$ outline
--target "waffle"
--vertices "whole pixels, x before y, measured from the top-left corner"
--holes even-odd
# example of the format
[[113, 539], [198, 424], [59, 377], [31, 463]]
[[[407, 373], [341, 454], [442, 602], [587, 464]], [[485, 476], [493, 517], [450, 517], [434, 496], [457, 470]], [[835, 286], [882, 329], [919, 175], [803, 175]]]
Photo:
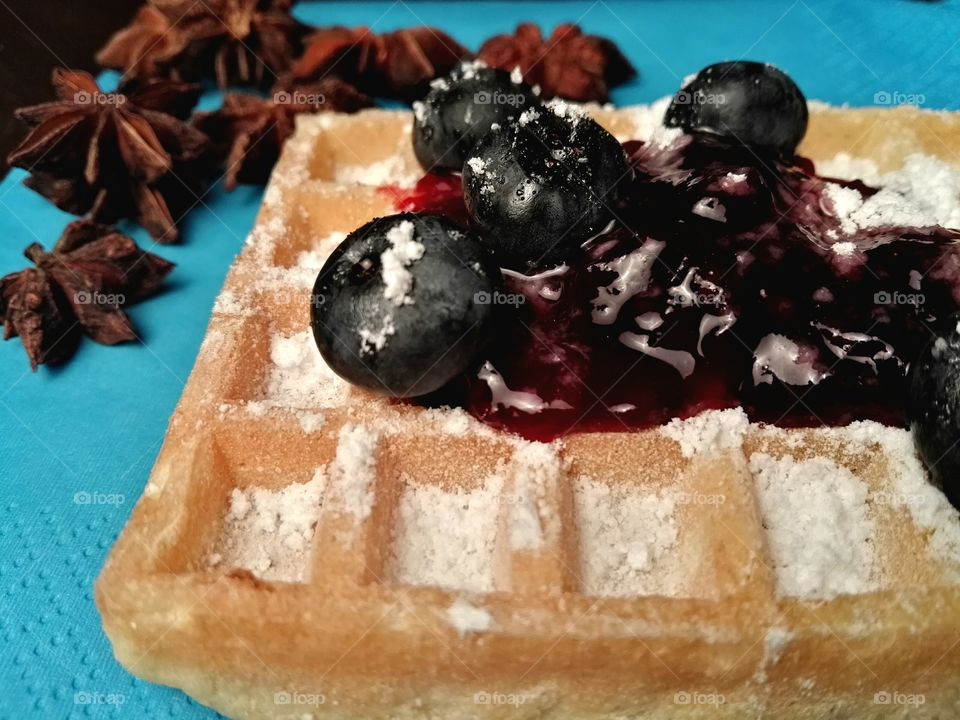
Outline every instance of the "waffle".
[[[301, 117], [270, 182], [255, 228], [226, 282], [152, 475], [96, 586], [96, 602], [118, 661], [138, 677], [178, 688], [227, 716], [239, 718], [539, 718], [952, 718], [960, 715], [960, 518], [925, 478], [907, 432], [864, 421], [843, 429], [787, 430], [751, 425], [740, 410], [716, 412], [644, 432], [573, 434], [551, 444], [530, 443], [485, 427], [460, 410], [428, 409], [393, 403], [349, 386], [324, 367], [308, 333], [309, 288], [324, 257], [347, 232], [374, 217], [393, 213], [393, 197], [377, 185], [409, 183], [420, 174], [409, 143], [410, 113], [374, 110], [354, 114]], [[801, 154], [825, 162], [841, 152], [870, 160], [878, 171], [897, 169], [912, 152], [954, 161], [960, 145], [960, 118], [908, 109], [847, 110], [815, 105]], [[592, 108], [592, 114], [621, 140], [651, 133], [654, 110]]]

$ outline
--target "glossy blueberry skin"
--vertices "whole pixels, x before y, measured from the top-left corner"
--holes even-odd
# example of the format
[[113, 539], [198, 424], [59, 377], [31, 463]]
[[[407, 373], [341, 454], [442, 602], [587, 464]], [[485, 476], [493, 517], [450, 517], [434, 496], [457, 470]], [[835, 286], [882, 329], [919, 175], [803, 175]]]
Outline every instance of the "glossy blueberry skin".
[[611, 209], [617, 201], [619, 184], [631, 175], [621, 144], [591, 119], [563, 117], [545, 108], [534, 119], [493, 130], [477, 144], [463, 167], [464, 200], [471, 218], [503, 267], [521, 270], [557, 264], [576, 256], [584, 241], [600, 232], [612, 218]]
[[935, 483], [942, 488], [955, 507], [960, 508], [960, 326], [960, 314], [956, 314], [946, 325], [946, 331], [932, 340], [911, 368], [911, 383], [908, 411], [917, 448]]
[[768, 64], [746, 61], [716, 63], [704, 68], [676, 94], [665, 115], [665, 124], [669, 127], [682, 127], [686, 132], [720, 135], [766, 153], [793, 155], [806, 131], [808, 119], [806, 99], [794, 81], [782, 71]]
[[485, 135], [493, 124], [506, 125], [526, 109], [540, 105], [540, 99], [525, 82], [514, 83], [509, 73], [500, 69], [473, 67], [466, 71], [462, 65], [448, 77], [435, 82], [422, 104], [416, 105], [413, 132], [413, 146], [416, 157], [425, 170], [460, 170], [467, 155], [479, 139]]
[[[501, 273], [488, 252], [471, 233], [442, 217], [426, 215], [401, 214], [375, 219], [351, 233], [331, 255], [317, 276], [311, 308], [312, 329], [319, 351], [332, 370], [351, 383], [380, 394], [401, 398], [416, 397], [432, 392], [472, 366], [493, 332], [495, 306], [488, 301], [501, 287]], [[407, 296], [411, 302], [398, 305], [384, 295], [385, 286], [381, 269], [383, 253], [391, 246], [386, 232], [406, 220], [415, 225], [415, 240], [423, 245], [423, 256], [406, 266], [414, 280]], [[394, 331], [379, 350], [361, 341], [360, 328], [380, 329], [389, 313]]]

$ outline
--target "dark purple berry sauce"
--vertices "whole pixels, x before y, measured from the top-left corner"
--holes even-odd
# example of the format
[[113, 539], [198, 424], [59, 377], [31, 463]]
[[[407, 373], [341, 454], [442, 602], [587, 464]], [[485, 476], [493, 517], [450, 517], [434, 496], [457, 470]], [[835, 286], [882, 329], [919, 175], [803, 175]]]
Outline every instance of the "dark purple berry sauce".
[[[941, 321], [956, 311], [960, 300], [960, 247], [957, 232], [937, 227], [842, 228], [825, 183], [835, 182], [869, 196], [878, 191], [861, 183], [829, 181], [816, 175], [812, 163], [799, 157], [787, 164], [717, 139], [682, 136], [666, 147], [628, 141], [624, 147], [636, 174], [622, 189], [608, 231], [594, 238], [565, 265], [530, 277], [504, 271], [504, 295], [495, 299], [503, 318], [493, 343], [477, 370], [425, 402], [462, 405], [484, 423], [542, 441], [572, 432], [637, 430], [707, 410], [742, 406], [751, 419], [784, 426], [839, 425], [864, 418], [906, 427], [907, 371]], [[410, 191], [384, 187], [397, 199], [397, 210], [442, 214], [461, 223], [467, 222], [458, 175], [427, 175]]]

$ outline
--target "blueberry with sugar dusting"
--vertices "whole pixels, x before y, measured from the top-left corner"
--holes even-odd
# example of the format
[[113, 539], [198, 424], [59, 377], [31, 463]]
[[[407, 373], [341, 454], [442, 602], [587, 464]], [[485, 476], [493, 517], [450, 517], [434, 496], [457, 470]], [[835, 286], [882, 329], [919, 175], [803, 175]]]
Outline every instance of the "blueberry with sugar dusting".
[[478, 140], [490, 130], [491, 125], [505, 125], [529, 107], [540, 106], [540, 100], [529, 85], [516, 73], [512, 74], [500, 69], [487, 68], [477, 61], [462, 64], [448, 77], [435, 80], [429, 93], [423, 101], [414, 104], [413, 148], [417, 159], [426, 170], [441, 169], [460, 170], [467, 155]]
[[665, 115], [665, 124], [669, 127], [681, 127], [687, 132], [721, 136], [759, 150], [792, 155], [806, 132], [808, 117], [806, 99], [794, 81], [785, 73], [772, 65], [747, 61], [717, 63], [704, 68], [675, 95]]
[[929, 343], [911, 369], [911, 381], [908, 411], [917, 448], [932, 477], [956, 507], [960, 508], [960, 313], [949, 321], [949, 331], [939, 335]]
[[417, 397], [438, 389], [471, 365], [490, 337], [494, 308], [489, 300], [500, 290], [501, 274], [488, 252], [471, 233], [444, 218], [429, 215], [399, 214], [373, 220], [350, 233], [326, 261], [315, 282], [312, 309], [312, 327], [316, 343], [327, 364], [345, 380], [379, 393], [402, 397]]
[[558, 263], [570, 258], [588, 238], [600, 232], [611, 219], [610, 207], [616, 202], [618, 183], [630, 173], [622, 146], [615, 138], [580, 111], [562, 102], [553, 101], [544, 107], [525, 110], [516, 123], [494, 129], [476, 145], [463, 167], [464, 198], [468, 212], [504, 266], [519, 269]]

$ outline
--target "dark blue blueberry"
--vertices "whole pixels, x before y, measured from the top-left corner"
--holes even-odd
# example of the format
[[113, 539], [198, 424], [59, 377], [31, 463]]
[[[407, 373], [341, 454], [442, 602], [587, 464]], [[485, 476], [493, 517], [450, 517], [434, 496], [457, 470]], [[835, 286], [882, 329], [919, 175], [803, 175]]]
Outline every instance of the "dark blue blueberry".
[[500, 288], [501, 273], [485, 248], [470, 233], [442, 217], [426, 215], [402, 214], [375, 219], [351, 233], [331, 255], [317, 277], [312, 305], [312, 328], [317, 345], [328, 366], [349, 382], [383, 394], [412, 398], [432, 392], [469, 368], [491, 335], [494, 307], [489, 300]]
[[770, 65], [756, 62], [738, 61], [718, 63], [704, 68], [676, 94], [666, 113], [665, 122], [666, 126], [683, 128], [686, 132], [719, 135], [759, 150], [792, 155], [806, 132], [808, 117], [806, 99], [794, 81], [782, 71]]
[[956, 507], [960, 508], [960, 314], [956, 314], [949, 323], [947, 331], [930, 342], [911, 369], [911, 389], [908, 411], [917, 448], [932, 477]]
[[505, 70], [482, 67], [475, 63], [468, 63], [459, 67], [448, 77], [435, 80], [429, 93], [421, 103], [415, 104], [415, 119], [413, 131], [413, 147], [417, 159], [426, 170], [443, 169], [460, 170], [467, 155], [478, 140], [488, 132], [493, 124], [505, 125], [529, 107], [540, 106], [540, 100], [529, 85], [519, 80], [514, 81]]
[[630, 174], [622, 147], [616, 139], [592, 120], [570, 106], [560, 103], [526, 111], [517, 122], [493, 130], [476, 145], [463, 167], [464, 198], [468, 212], [503, 266], [521, 269], [562, 262], [576, 254], [584, 241], [601, 231], [611, 218], [610, 208], [616, 201], [618, 184]]

